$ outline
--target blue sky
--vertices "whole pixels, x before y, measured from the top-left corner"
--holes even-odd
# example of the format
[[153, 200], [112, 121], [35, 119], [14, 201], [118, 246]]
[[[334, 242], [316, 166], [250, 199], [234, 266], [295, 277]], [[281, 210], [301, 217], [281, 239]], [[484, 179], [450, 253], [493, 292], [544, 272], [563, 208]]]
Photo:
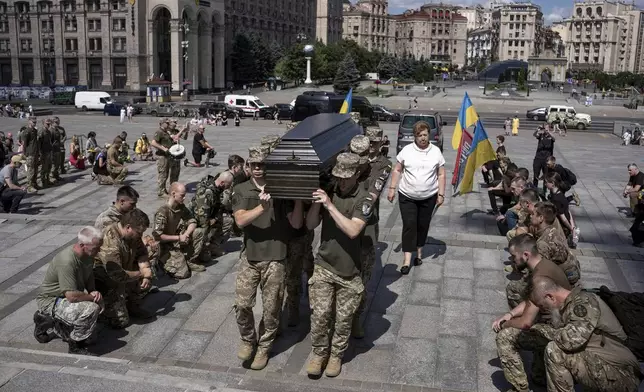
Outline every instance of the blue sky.
[[[570, 16], [573, 3], [573, 0], [560, 1], [562, 0], [537, 0], [532, 3], [539, 4], [542, 8], [546, 24], [561, 20], [562, 18]], [[415, 9], [426, 3], [431, 3], [431, 0], [424, 1], [422, 0], [389, 0], [389, 12], [393, 14], [398, 14], [410, 8]], [[442, 2], [456, 5], [469, 6], [479, 3], [484, 4], [484, 1], [468, 0], [443, 0]], [[640, 8], [644, 8], [644, 0], [636, 0], [635, 2]], [[434, 1], [434, 3], [440, 3], [440, 1]], [[505, 2], [506, 0], [500, 0]]]

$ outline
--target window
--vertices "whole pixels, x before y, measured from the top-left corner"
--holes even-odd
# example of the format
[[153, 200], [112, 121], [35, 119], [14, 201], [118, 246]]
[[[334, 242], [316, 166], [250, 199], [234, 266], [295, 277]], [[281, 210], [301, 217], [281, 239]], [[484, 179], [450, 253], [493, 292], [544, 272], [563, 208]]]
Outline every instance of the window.
[[32, 51], [32, 40], [30, 39], [21, 39], [20, 42], [20, 51], [23, 53], [31, 53]]
[[48, 1], [41, 1], [39, 2], [38, 3], [38, 12], [43, 13], [51, 13], [52, 3]]
[[66, 0], [62, 2], [61, 3], [61, 7], [65, 13], [74, 12], [76, 12], [76, 1], [74, 0]]
[[5, 15], [7, 14], [7, 4], [4, 2], [0, 2], [0, 14]]
[[20, 3], [16, 3], [15, 8], [16, 6], [16, 12], [19, 14], [25, 14], [29, 13], [30, 9], [29, 3], [25, 2], [18, 2]]
[[96, 12], [100, 11], [100, 0], [86, 0], [86, 6], [87, 11], [92, 12]]
[[7, 39], [3, 39], [1, 40], [0, 41], [0, 52], [5, 53], [3, 52], [8, 52], [10, 49], [10, 41]]
[[122, 52], [126, 51], [126, 38], [124, 37], [120, 37], [118, 38], [114, 38], [113, 41], [113, 46], [112, 50], [115, 52]]
[[124, 18], [116, 18], [112, 20], [112, 30], [115, 31], [125, 31], [126, 29], [126, 19]]
[[53, 32], [53, 21], [51, 20], [41, 20], [41, 32], [46, 33]]
[[125, 60], [115, 60], [113, 67], [113, 89], [124, 89], [126, 85], [127, 81], [127, 65]]
[[[9, 31], [9, 25], [7, 20], [0, 20], [0, 33], [8, 33]], [[0, 12], [1, 14], [1, 10]]]
[[101, 30], [101, 20], [99, 19], [89, 19], [88, 22], [88, 30], [91, 31], [96, 32], [100, 32]]
[[125, 0], [112, 0], [111, 2], [111, 6], [112, 10], [116, 11], [125, 10], [126, 8]]
[[41, 49], [46, 52], [50, 52], [55, 50], [55, 44], [54, 39], [43, 39], [42, 44], [43, 48]]
[[65, 51], [69, 52], [78, 50], [78, 40], [74, 38], [75, 39], [65, 39]]
[[102, 39], [100, 38], [90, 38], [89, 41], [89, 50], [92, 51], [98, 51], [98, 52], [102, 51]]
[[31, 22], [28, 18], [27, 20], [20, 20], [19, 25], [19, 29], [20, 33], [30, 33], [31, 31]]
[[65, 31], [68, 32], [76, 32], [77, 30], [77, 20], [74, 18], [70, 18], [72, 19], [66, 19], [65, 22]]

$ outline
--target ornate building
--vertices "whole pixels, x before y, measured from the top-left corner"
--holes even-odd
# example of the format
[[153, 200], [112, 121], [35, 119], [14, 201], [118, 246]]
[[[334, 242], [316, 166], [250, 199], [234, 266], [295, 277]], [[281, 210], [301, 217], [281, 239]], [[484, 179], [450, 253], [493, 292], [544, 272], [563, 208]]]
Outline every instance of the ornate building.
[[[317, 0], [316, 22], [315, 24], [316, 40], [320, 40], [325, 44], [333, 43], [338, 41], [342, 38], [343, 10], [343, 0]], [[298, 2], [303, 0], [294, 0]]]
[[411, 55], [418, 59], [423, 58], [428, 60], [437, 65], [455, 64], [462, 68], [465, 64], [467, 32], [467, 18], [459, 14], [456, 7], [442, 4], [429, 4], [423, 6], [418, 10], [409, 10], [402, 14], [391, 16], [395, 24], [394, 35], [394, 48], [397, 56]]
[[531, 3], [510, 3], [499, 6], [492, 13], [492, 26], [494, 30], [493, 45], [492, 51], [494, 57], [493, 61], [518, 60], [527, 61], [528, 57], [533, 56], [538, 56], [542, 50], [541, 33], [543, 26], [543, 15], [539, 6]]
[[359, 45], [371, 50], [376, 50], [385, 53], [393, 53], [393, 37], [391, 33], [392, 27], [391, 17], [388, 14], [388, 2], [381, 0], [361, 0], [354, 6], [349, 3], [344, 3], [343, 8], [343, 39], [356, 41]]
[[494, 35], [494, 32], [492, 28], [480, 28], [468, 32], [467, 39], [467, 50], [466, 54], [467, 64], [477, 64], [480, 62], [490, 63], [492, 54], [492, 39]]
[[218, 1], [175, 0], [171, 1], [147, 0], [69, 0], [41, 1], [0, 1], [0, 85], [44, 86], [65, 85], [93, 89], [141, 92], [145, 90], [145, 83], [151, 74], [162, 75], [171, 82], [174, 90], [181, 89], [184, 79], [190, 79], [192, 87], [204, 89], [224, 87], [223, 49], [223, 4]]

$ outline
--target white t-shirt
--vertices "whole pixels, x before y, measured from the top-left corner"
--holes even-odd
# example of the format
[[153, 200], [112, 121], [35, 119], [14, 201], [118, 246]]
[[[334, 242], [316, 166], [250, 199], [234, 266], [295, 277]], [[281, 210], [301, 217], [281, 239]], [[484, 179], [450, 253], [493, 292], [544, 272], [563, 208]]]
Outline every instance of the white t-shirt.
[[439, 168], [445, 165], [445, 160], [439, 148], [431, 144], [427, 149], [420, 149], [413, 141], [402, 149], [395, 159], [403, 165], [402, 178], [399, 185], [399, 191], [410, 199], [419, 200], [427, 199], [437, 193], [439, 189], [438, 184], [438, 174]]

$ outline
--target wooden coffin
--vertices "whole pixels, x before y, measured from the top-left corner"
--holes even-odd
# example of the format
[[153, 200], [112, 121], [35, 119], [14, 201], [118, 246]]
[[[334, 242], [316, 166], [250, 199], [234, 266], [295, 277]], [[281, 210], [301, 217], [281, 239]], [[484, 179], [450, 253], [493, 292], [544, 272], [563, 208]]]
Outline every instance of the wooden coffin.
[[272, 198], [283, 199], [312, 199], [312, 192], [320, 188], [325, 190], [329, 189], [332, 169], [338, 154], [346, 150], [351, 140], [354, 136], [362, 134], [362, 128], [355, 123], [348, 114], [323, 113], [309, 117], [299, 123], [282, 137], [280, 143], [266, 159], [266, 192], [270, 194]]

